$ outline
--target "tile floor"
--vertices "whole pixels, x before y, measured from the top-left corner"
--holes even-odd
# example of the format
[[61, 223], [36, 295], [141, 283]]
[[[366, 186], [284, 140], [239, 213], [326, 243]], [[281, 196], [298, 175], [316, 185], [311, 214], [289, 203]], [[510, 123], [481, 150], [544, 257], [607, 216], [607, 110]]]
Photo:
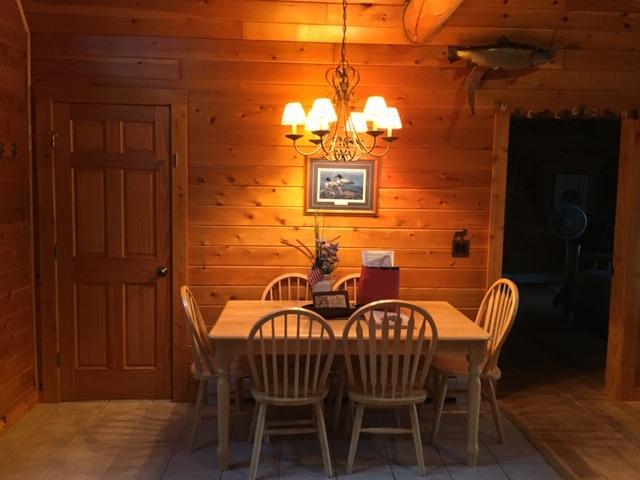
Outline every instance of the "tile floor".
[[[191, 453], [188, 448], [191, 405], [161, 401], [113, 401], [39, 405], [20, 422], [0, 437], [0, 479], [101, 479], [105, 480], [124, 479], [247, 479], [251, 447], [246, 439], [251, 414], [249, 406], [243, 413], [235, 415], [232, 426], [231, 469], [221, 475], [217, 468], [215, 419], [205, 420], [200, 431], [200, 448]], [[437, 480], [551, 480], [560, 478], [511, 423], [505, 420], [507, 442], [502, 446], [495, 441], [490, 418], [482, 418], [481, 448], [478, 467], [471, 468], [465, 465], [465, 417], [461, 415], [446, 415], [443, 420], [437, 447], [424, 444], [425, 458], [428, 464], [427, 479]], [[333, 461], [338, 477], [352, 479], [406, 479], [421, 478], [416, 470], [413, 446], [409, 438], [363, 435], [359, 445], [354, 472], [347, 476], [344, 472], [348, 446], [347, 435], [343, 432], [332, 434], [331, 442]], [[263, 446], [258, 478], [319, 479], [325, 478], [318, 444], [313, 436], [299, 436], [272, 440], [272, 444]], [[374, 419], [365, 417], [365, 423], [384, 420], [378, 414]], [[429, 417], [424, 419], [425, 425], [430, 425]]]

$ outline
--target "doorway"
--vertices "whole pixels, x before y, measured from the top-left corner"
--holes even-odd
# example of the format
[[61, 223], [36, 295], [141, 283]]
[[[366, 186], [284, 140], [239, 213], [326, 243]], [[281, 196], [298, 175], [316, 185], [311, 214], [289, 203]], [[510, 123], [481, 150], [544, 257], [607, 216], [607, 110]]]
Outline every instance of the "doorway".
[[502, 271], [504, 276], [514, 279], [519, 285], [521, 296], [518, 318], [503, 352], [503, 362], [518, 372], [510, 386], [506, 375], [505, 390], [524, 388], [526, 382], [536, 383], [553, 371], [556, 375], [578, 373], [603, 386], [606, 361], [611, 286], [613, 275], [613, 254], [620, 141], [620, 119], [575, 119], [565, 120], [524, 118], [510, 120]]
[[132, 398], [166, 398], [183, 399], [186, 395], [185, 325], [175, 296], [186, 275], [186, 163], [179, 162], [179, 153], [186, 152], [186, 102], [180, 105], [173, 102], [179, 95], [152, 91], [142, 94], [124, 89], [92, 89], [85, 91], [46, 91], [46, 95], [36, 95], [37, 164], [38, 272], [39, 333], [41, 338], [42, 388], [44, 401], [61, 401]]

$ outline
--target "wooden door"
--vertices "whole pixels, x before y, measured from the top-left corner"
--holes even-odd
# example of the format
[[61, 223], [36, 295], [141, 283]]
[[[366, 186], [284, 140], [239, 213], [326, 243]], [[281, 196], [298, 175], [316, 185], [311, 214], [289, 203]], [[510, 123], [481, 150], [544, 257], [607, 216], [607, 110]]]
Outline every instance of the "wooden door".
[[170, 107], [65, 103], [55, 103], [53, 120], [56, 134], [55, 167], [59, 328], [61, 363], [61, 400], [132, 398], [165, 398], [171, 395], [170, 343], [170, 217]]
[[640, 238], [640, 151], [640, 121], [636, 119], [625, 118], [622, 122], [615, 221], [615, 230], [613, 260], [614, 274], [612, 278], [610, 306], [606, 377], [605, 382], [608, 393], [614, 400], [640, 400], [640, 250], [638, 246]]

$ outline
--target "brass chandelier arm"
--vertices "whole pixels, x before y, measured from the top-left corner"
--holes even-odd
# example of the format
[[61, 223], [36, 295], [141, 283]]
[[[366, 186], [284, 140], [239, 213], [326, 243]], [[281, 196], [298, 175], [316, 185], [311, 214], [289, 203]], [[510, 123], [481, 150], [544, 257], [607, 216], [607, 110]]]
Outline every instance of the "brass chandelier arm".
[[294, 148], [298, 154], [305, 156], [310, 156], [316, 154], [322, 147], [322, 143], [319, 143], [315, 148], [311, 150], [306, 152], [300, 148], [297, 144], [297, 140], [300, 138], [294, 138], [296, 139], [292, 139]]
[[[360, 144], [357, 148], [360, 150], [363, 155], [369, 155], [375, 157], [381, 157], [387, 154], [390, 149], [390, 141], [387, 141], [386, 145], [382, 151], [375, 152], [376, 147], [380, 147], [377, 142], [378, 135], [373, 136], [373, 142], [371, 146], [367, 147], [362, 140], [358, 134], [356, 137], [357, 138], [356, 145]], [[384, 136], [383, 139], [387, 139]]]

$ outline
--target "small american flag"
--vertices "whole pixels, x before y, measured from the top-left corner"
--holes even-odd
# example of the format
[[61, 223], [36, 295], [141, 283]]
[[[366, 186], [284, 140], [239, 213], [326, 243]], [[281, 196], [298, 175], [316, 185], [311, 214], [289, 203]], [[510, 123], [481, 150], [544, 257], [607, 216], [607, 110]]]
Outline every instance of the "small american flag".
[[315, 284], [324, 279], [324, 276], [319, 267], [317, 264], [314, 264], [309, 274], [308, 275], [308, 282], [312, 289], [315, 285]]

